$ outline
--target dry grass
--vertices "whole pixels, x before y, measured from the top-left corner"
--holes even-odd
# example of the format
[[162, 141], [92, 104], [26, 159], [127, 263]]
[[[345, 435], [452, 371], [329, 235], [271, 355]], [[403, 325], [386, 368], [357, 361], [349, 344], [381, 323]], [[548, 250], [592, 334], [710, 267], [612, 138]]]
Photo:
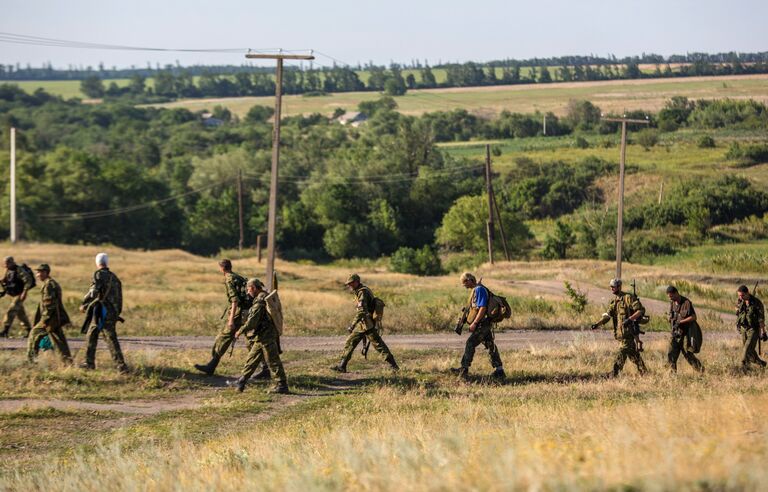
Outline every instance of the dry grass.
[[[438, 351], [401, 353], [406, 369], [396, 377], [380, 378], [380, 366], [370, 364], [350, 377], [368, 382], [346, 394], [309, 399], [283, 411], [275, 417], [224, 436], [212, 435], [201, 441], [190, 434], [195, 425], [189, 418], [176, 418], [176, 427], [163, 427], [171, 436], [124, 448], [120, 442], [131, 433], [109, 433], [91, 449], [41, 465], [37, 474], [2, 477], [0, 488], [15, 490], [241, 490], [252, 487], [261, 490], [413, 490], [614, 489], [759, 490], [765, 478], [766, 443], [762, 438], [768, 429], [761, 412], [767, 403], [768, 380], [761, 375], [739, 376], [731, 371], [737, 350], [735, 342], [709, 343], [702, 355], [708, 373], [697, 377], [686, 365], [672, 378], [661, 369], [665, 344], [651, 343], [645, 356], [653, 374], [639, 378], [630, 367], [620, 379], [606, 380], [600, 374], [610, 366], [613, 344], [584, 341], [565, 347], [502, 354], [511, 381], [499, 386], [478, 379], [475, 384], [460, 384], [446, 372], [459, 354]], [[293, 370], [292, 378], [317, 378], [327, 373], [317, 361]], [[490, 368], [480, 353], [476, 371], [485, 372]], [[231, 393], [232, 402], [250, 397]]]

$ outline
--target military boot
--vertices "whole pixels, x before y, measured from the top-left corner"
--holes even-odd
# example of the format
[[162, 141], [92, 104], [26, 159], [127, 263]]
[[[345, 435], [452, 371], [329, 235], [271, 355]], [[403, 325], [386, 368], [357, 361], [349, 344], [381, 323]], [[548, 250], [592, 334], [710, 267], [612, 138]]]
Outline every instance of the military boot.
[[269, 393], [278, 394], [287, 394], [289, 393], [289, 389], [286, 381], [279, 381], [275, 386], [268, 391]]
[[608, 378], [617, 378], [619, 375], [621, 371], [621, 368], [614, 364], [612, 372], [607, 375]]
[[127, 365], [128, 364], [122, 363], [117, 366], [118, 373], [126, 375], [131, 373], [130, 372], [130, 371]]
[[498, 367], [491, 373], [491, 378], [495, 379], [499, 381], [503, 381], [506, 379], [506, 375], [504, 371], [503, 367]]
[[252, 379], [259, 380], [266, 380], [271, 379], [271, 374], [270, 370], [266, 364], [263, 364], [262, 367], [261, 371], [260, 371], [251, 377]]
[[207, 364], [194, 364], [194, 368], [203, 373], [211, 377], [214, 373], [219, 361], [215, 359], [211, 359]]
[[84, 363], [79, 364], [79, 368], [87, 370], [94, 370], [95, 368], [95, 364], [87, 362], [82, 362]]
[[343, 360], [339, 363], [340, 364], [331, 367], [331, 370], [342, 373], [346, 373], [347, 371], [347, 366], [346, 368], [347, 362]]
[[0, 334], [0, 338], [8, 338], [9, 336], [9, 327], [6, 326]]
[[391, 354], [387, 356], [386, 360], [390, 365], [393, 371], [399, 371], [399, 367], [395, 360], [393, 354], [392, 356]]
[[238, 392], [243, 392], [245, 388], [247, 383], [247, 379], [245, 377], [241, 376], [236, 382], [236, 388]]
[[451, 372], [455, 374], [460, 378], [464, 380], [468, 380], [469, 377], [468, 372], [468, 368], [464, 367], [460, 367], [458, 368], [451, 368]]

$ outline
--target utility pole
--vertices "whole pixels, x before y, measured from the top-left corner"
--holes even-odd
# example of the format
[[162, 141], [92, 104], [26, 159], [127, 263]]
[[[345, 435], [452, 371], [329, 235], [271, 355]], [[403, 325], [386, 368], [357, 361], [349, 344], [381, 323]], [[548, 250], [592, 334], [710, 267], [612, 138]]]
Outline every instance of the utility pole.
[[239, 218], [239, 237], [238, 250], [242, 252], [244, 241], [243, 211], [243, 190], [242, 173], [242, 169], [238, 170], [237, 187], [238, 204]]
[[623, 238], [623, 220], [624, 198], [625, 166], [626, 149], [627, 123], [642, 124], [649, 124], [649, 120], [630, 119], [623, 117], [621, 118], [602, 118], [603, 121], [612, 122], [620, 122], [622, 131], [621, 136], [620, 165], [619, 181], [618, 200], [617, 227], [616, 250], [616, 278], [621, 278], [622, 268]]
[[546, 136], [547, 134], [547, 121], [546, 114], [544, 114], [543, 117], [543, 135]]
[[12, 127], [10, 130], [10, 208], [10, 239], [11, 243], [16, 243], [17, 238], [16, 229], [16, 177], [15, 173], [16, 163], [16, 129]]
[[663, 196], [664, 184], [663, 179], [660, 184], [659, 194], [658, 199], [658, 204], [661, 205], [663, 200]]
[[490, 167], [490, 145], [486, 144], [486, 151], [485, 170], [486, 178], [486, 189], [488, 200], [488, 206], [487, 235], [487, 244], [490, 264], [494, 264], [493, 253], [493, 235], [494, 231], [493, 220], [493, 202]]
[[263, 54], [249, 53], [244, 56], [249, 59], [274, 59], [277, 63], [275, 76], [276, 88], [276, 95], [274, 121], [272, 160], [268, 220], [267, 243], [268, 248], [265, 281], [267, 290], [271, 291], [273, 286], [275, 253], [276, 212], [277, 203], [279, 156], [282, 90], [283, 61], [287, 59], [292, 60], [314, 60], [314, 56], [310, 55], [270, 54]]

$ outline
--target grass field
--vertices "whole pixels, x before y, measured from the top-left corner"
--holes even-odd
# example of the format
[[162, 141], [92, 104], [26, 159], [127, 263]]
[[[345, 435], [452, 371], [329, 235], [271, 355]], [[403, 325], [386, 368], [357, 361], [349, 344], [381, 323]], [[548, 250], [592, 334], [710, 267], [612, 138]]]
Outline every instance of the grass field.
[[[661, 108], [666, 100], [676, 95], [683, 95], [693, 99], [734, 98], [752, 98], [759, 101], [768, 101], [768, 75], [713, 77], [570, 83], [421, 90], [411, 90], [406, 95], [395, 98], [401, 111], [407, 114], [421, 114], [425, 112], [459, 109], [466, 109], [482, 116], [492, 116], [503, 110], [526, 113], [537, 111], [564, 114], [569, 99], [588, 99], [607, 111], [619, 112], [636, 109], [654, 111]], [[283, 112], [286, 116], [313, 113], [329, 114], [340, 107], [353, 112], [361, 101], [377, 99], [381, 94], [374, 92], [356, 92], [352, 93], [336, 93], [318, 97], [288, 96], [283, 97]], [[163, 107], [183, 107], [194, 111], [212, 108], [217, 105], [225, 106], [238, 116], [244, 116], [253, 105], [274, 105], [274, 97], [187, 99], [159, 105]], [[17, 83], [26, 90], [33, 91], [38, 87], [66, 97], [83, 97], [79, 92], [79, 81], [52, 81], [48, 82], [25, 81]], [[118, 80], [118, 85], [127, 84], [128, 80]]]
[[[672, 79], [570, 83], [540, 85], [496, 86], [492, 87], [413, 90], [402, 96], [395, 98], [402, 113], [418, 115], [425, 112], [464, 109], [485, 116], [492, 116], [503, 110], [526, 113], [537, 111], [552, 112], [558, 115], [565, 114], [567, 102], [572, 99], [588, 99], [606, 111], [619, 112], [638, 109], [657, 112], [666, 100], [676, 95], [682, 95], [694, 99], [731, 98], [750, 98], [760, 101], [768, 101], [768, 75], [756, 76]], [[361, 101], [372, 100], [381, 96], [377, 93], [360, 92], [356, 93], [337, 93], [319, 97], [287, 96], [283, 97], [283, 114], [288, 115], [315, 113], [329, 114], [340, 107], [353, 112]], [[274, 97], [242, 97], [244, 98], [190, 99], [159, 105], [163, 107], [183, 107], [194, 111], [212, 108], [217, 105], [226, 107], [239, 116], [244, 116], [253, 105], [274, 105]]]
[[[768, 402], [768, 380], [761, 371], [745, 375], [736, 372], [739, 349], [736, 334], [708, 339], [700, 356], [707, 372], [697, 376], [681, 358], [678, 376], [666, 374], [666, 339], [647, 341], [644, 358], [652, 373], [640, 378], [629, 362], [621, 378], [605, 379], [615, 352], [615, 341], [593, 338], [588, 330], [570, 343], [502, 352], [508, 379], [504, 385], [489, 381], [490, 363], [480, 347], [470, 384], [460, 382], [448, 371], [461, 357], [458, 351], [425, 347], [395, 352], [403, 370], [393, 375], [375, 355], [366, 361], [356, 354], [349, 374], [339, 376], [327, 368], [336, 361], [337, 352], [289, 350], [283, 354], [292, 395], [266, 396], [266, 383], [251, 383], [242, 395], [226, 384], [238, 374], [245, 355], [242, 345], [222, 361], [217, 377], [205, 377], [191, 370], [192, 363], [207, 359], [207, 349], [141, 349], [125, 353], [132, 372], [123, 376], [112, 369], [105, 351], [98, 352], [96, 372], [62, 366], [51, 352], [43, 353], [35, 366], [26, 364], [23, 351], [0, 350], [0, 490], [174, 490], [185, 489], [334, 490], [341, 489], [386, 490], [627, 489], [760, 490], [768, 448], [761, 436], [768, 432], [761, 410]], [[30, 244], [2, 245], [6, 253], [32, 265], [46, 260], [64, 289], [70, 314], [88, 283], [94, 253], [105, 250], [124, 285], [127, 323], [118, 327], [120, 334], [214, 334], [225, 297], [215, 261], [175, 250], [142, 252], [105, 247]], [[355, 307], [340, 283], [353, 269], [387, 301], [386, 333], [446, 330], [465, 295], [455, 275], [427, 278], [388, 273], [379, 262], [321, 266], [278, 262], [288, 335], [342, 333]], [[503, 328], [580, 328], [600, 316], [603, 306], [590, 304], [583, 315], [571, 312], [563, 296], [533, 291], [515, 282], [528, 279], [569, 280], [585, 285], [603, 285], [612, 275], [613, 263], [597, 261], [487, 263], [477, 270], [491, 288], [509, 297], [516, 315]], [[761, 274], [722, 267], [713, 272], [705, 264], [721, 255], [765, 252], [765, 243], [693, 250], [675, 261], [659, 260], [659, 265], [624, 264], [626, 275], [637, 278], [643, 296], [663, 299], [663, 287], [672, 280], [699, 305], [730, 310], [735, 279]], [[253, 257], [234, 258], [236, 270], [250, 276], [263, 274]], [[707, 333], [728, 328], [707, 319]], [[659, 318], [654, 329], [666, 329]]]

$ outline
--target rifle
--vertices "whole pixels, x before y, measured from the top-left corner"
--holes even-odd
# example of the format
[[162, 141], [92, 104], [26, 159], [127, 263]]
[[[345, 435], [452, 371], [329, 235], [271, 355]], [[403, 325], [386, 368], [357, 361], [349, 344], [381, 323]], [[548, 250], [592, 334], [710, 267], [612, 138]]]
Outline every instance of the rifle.
[[[646, 333], [640, 329], [639, 320], [632, 320], [628, 318], [623, 322], [623, 326], [628, 329], [636, 343], [636, 347], [638, 352], [643, 352], [643, 343], [640, 339], [640, 335]], [[633, 290], [633, 297], [637, 298], [636, 289], [636, 282], [633, 278], [632, 284]]]
[[464, 306], [457, 320], [454, 330], [457, 335], [461, 335], [462, 333], [464, 324], [466, 324], [469, 311], [469, 306]]

